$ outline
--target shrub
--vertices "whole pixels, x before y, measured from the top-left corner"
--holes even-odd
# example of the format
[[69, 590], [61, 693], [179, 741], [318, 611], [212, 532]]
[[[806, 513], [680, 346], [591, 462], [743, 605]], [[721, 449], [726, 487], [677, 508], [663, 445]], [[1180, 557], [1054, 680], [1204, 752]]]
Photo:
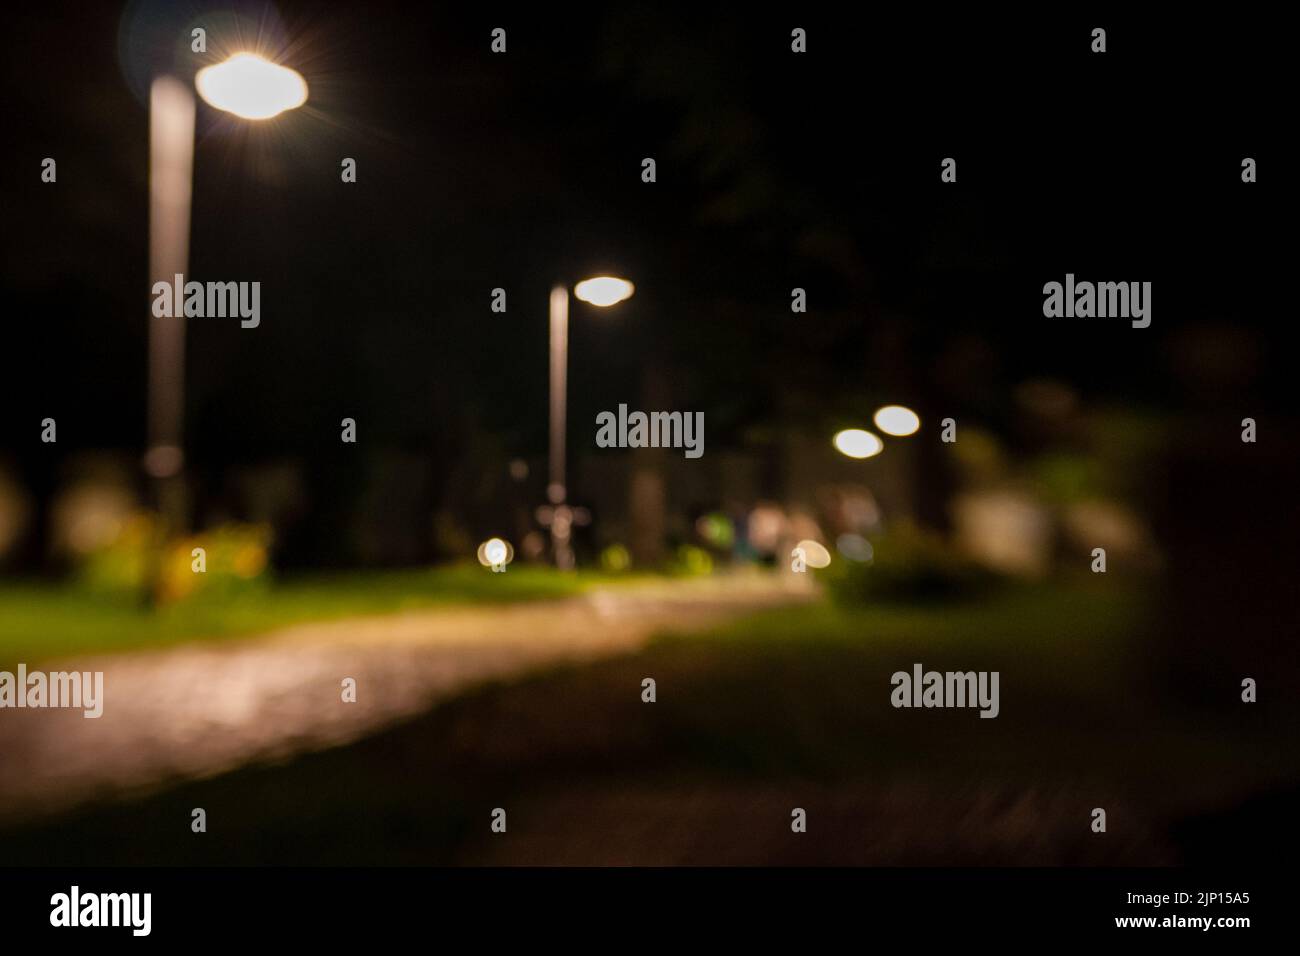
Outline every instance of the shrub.
[[901, 522], [892, 526], [887, 533], [873, 540], [873, 561], [856, 563], [838, 556], [822, 575], [834, 600], [844, 604], [859, 604], [885, 601], [940, 600], [974, 597], [990, 589], [1000, 580], [998, 576], [963, 556], [936, 534], [922, 530], [909, 523]]
[[[225, 597], [261, 588], [267, 581], [270, 528], [261, 525], [225, 524], [187, 537], [166, 542], [156, 572], [158, 576], [156, 595], [162, 602], [175, 602], [199, 596]], [[154, 522], [151, 516], [140, 513], [127, 521], [118, 535], [108, 544], [87, 554], [75, 569], [78, 586], [94, 592], [112, 594], [140, 594], [150, 585], [151, 561], [156, 543]], [[205, 570], [197, 572], [194, 551], [202, 547]]]

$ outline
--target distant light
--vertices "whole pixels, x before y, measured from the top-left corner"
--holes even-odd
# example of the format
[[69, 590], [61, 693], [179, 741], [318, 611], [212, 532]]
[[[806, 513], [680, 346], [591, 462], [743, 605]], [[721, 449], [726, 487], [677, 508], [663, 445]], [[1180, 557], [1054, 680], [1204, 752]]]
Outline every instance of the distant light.
[[786, 530], [788, 522], [784, 513], [779, 507], [769, 503], [759, 503], [749, 514], [746, 521], [748, 542], [754, 550], [761, 554], [773, 554]]
[[874, 416], [874, 422], [879, 429], [887, 435], [901, 437], [913, 434], [920, 428], [920, 420], [916, 413], [906, 407], [897, 405], [890, 405], [878, 409]]
[[522, 544], [524, 554], [531, 559], [537, 559], [541, 557], [545, 550], [545, 540], [541, 534], [534, 530], [527, 533], [524, 538]]
[[198, 72], [195, 81], [199, 94], [209, 105], [247, 119], [257, 120], [271, 118], [286, 110], [300, 107], [307, 100], [307, 84], [300, 74], [293, 70], [273, 63], [255, 54], [240, 53], [217, 65], [206, 67]]
[[627, 299], [633, 294], [634, 288], [632, 283], [624, 279], [606, 276], [602, 276], [581, 281], [574, 286], [574, 293], [577, 298], [590, 304], [602, 307], [611, 306]]
[[868, 431], [860, 429], [846, 429], [836, 434], [833, 440], [835, 447], [843, 454], [854, 459], [866, 459], [878, 454], [883, 450], [883, 443], [878, 436]]
[[514, 556], [513, 548], [507, 541], [494, 537], [482, 543], [477, 550], [477, 558], [484, 567], [500, 567], [510, 563]]
[[845, 557], [856, 562], [870, 562], [873, 558], [873, 548], [869, 541], [860, 535], [852, 533], [843, 533], [836, 539], [836, 549]]
[[806, 566], [813, 568], [824, 568], [829, 566], [831, 562], [831, 556], [826, 548], [817, 541], [806, 539], [798, 542], [795, 548], [803, 550]]

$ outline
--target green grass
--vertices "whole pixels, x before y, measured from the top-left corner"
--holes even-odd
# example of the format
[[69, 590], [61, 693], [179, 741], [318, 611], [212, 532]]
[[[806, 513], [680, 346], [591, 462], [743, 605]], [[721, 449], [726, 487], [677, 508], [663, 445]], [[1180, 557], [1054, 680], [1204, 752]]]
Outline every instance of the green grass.
[[[1003, 591], [980, 603], [843, 609], [821, 604], [764, 612], [703, 633], [663, 635], [638, 652], [480, 686], [412, 720], [352, 745], [191, 783], [136, 801], [92, 808], [35, 826], [0, 832], [0, 854], [17, 861], [78, 864], [375, 863], [1054, 863], [1145, 864], [1191, 859], [1199, 844], [1180, 835], [1187, 820], [1298, 777], [1293, 725], [1279, 720], [1279, 707], [1201, 713], [1170, 704], [1149, 659], [1154, 618], [1139, 594], [1090, 584]], [[890, 674], [918, 662], [935, 670], [1000, 670], [1001, 717], [982, 721], [973, 710], [896, 710], [889, 705]], [[1107, 806], [1112, 828], [1103, 841], [1088, 831], [1089, 810]], [[509, 837], [494, 837], [487, 830], [490, 810], [509, 808]], [[809, 834], [792, 839], [788, 826], [791, 806], [807, 807]], [[187, 830], [193, 806], [207, 809], [211, 832], [199, 838]], [[641, 702], [641, 680], [656, 679], [658, 702]]]
[[0, 669], [22, 661], [29, 663], [75, 653], [103, 652], [169, 644], [190, 639], [207, 639], [250, 634], [300, 622], [387, 613], [451, 604], [500, 603], [570, 596], [609, 578], [593, 573], [564, 574], [544, 567], [520, 565], [498, 575], [477, 566], [465, 565], [414, 570], [325, 574], [286, 579], [237, 596], [199, 597], [152, 612], [127, 596], [98, 595], [71, 587], [31, 584], [0, 584]]

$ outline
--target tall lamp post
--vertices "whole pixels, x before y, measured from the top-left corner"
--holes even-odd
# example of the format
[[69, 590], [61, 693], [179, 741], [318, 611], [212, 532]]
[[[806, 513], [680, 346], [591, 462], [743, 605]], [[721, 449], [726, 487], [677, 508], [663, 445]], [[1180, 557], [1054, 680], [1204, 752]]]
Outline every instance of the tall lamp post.
[[[547, 497], [552, 507], [549, 513], [549, 523], [554, 559], [558, 567], [569, 570], [574, 564], [571, 537], [572, 513], [565, 503], [567, 495], [565, 457], [567, 392], [569, 290], [566, 285], [558, 284], [551, 289], [549, 301], [550, 375], [550, 429]], [[608, 276], [600, 276], [581, 281], [574, 286], [574, 294], [578, 299], [598, 307], [610, 307], [630, 297], [634, 290], [633, 284], [625, 279]]]
[[[150, 89], [149, 284], [168, 282], [187, 271], [190, 229], [196, 104], [190, 87], [175, 76], [164, 75], [155, 78]], [[148, 432], [144, 468], [153, 485], [153, 495], [160, 519], [162, 542], [185, 526], [185, 492], [180, 479], [184, 464], [183, 445], [185, 318], [183, 308], [176, 308], [172, 317], [150, 314], [148, 342]], [[249, 120], [268, 119], [307, 101], [307, 85], [299, 74], [251, 53], [239, 53], [219, 64], [199, 70], [194, 81], [200, 95], [209, 105]], [[150, 597], [156, 599], [161, 569], [161, 554], [154, 553]]]
[[[195, 99], [188, 86], [172, 76], [161, 76], [153, 81], [150, 93], [149, 272], [150, 288], [159, 281], [171, 284], [175, 275], [187, 272], [190, 225], [195, 117]], [[150, 314], [148, 342], [148, 446], [144, 461], [146, 471], [154, 483], [154, 496], [165, 535], [181, 524], [184, 511], [184, 492], [178, 481], [183, 463], [182, 447], [185, 316], [181, 307], [172, 318]]]

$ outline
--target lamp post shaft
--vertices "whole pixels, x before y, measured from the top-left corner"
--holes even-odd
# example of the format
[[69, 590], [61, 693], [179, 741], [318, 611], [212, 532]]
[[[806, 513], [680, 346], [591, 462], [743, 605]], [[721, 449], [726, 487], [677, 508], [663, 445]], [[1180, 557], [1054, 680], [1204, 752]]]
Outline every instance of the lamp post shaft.
[[[150, 289], [156, 282], [172, 283], [187, 271], [190, 227], [195, 118], [195, 99], [188, 86], [173, 76], [159, 76], [152, 84], [150, 98], [149, 260]], [[184, 398], [185, 320], [183, 306], [175, 302], [172, 316], [159, 316], [150, 310], [148, 339], [147, 448], [144, 462], [159, 520], [158, 536], [150, 570], [150, 600], [156, 600], [161, 568], [161, 550], [169, 536], [184, 530], [186, 503], [181, 477], [183, 465], [182, 441]]]
[[[175, 276], [187, 270], [190, 225], [195, 114], [194, 95], [177, 79], [163, 75], [154, 81], [151, 91], [150, 130], [150, 203], [149, 270], [150, 284], [161, 281], [171, 285]], [[157, 316], [151, 310], [149, 329], [149, 451], [153, 455], [151, 473], [161, 478], [180, 471], [179, 453], [182, 435], [185, 322], [183, 307], [177, 307], [174, 316]]]
[[[552, 288], [549, 299], [550, 376], [550, 404], [549, 459], [547, 497], [552, 506], [558, 510], [564, 503], [567, 497], [565, 462], [568, 330], [569, 294], [566, 285], [557, 285]], [[568, 568], [573, 566], [573, 556], [569, 541], [568, 521], [552, 519], [550, 527], [554, 560], [559, 567]]]

